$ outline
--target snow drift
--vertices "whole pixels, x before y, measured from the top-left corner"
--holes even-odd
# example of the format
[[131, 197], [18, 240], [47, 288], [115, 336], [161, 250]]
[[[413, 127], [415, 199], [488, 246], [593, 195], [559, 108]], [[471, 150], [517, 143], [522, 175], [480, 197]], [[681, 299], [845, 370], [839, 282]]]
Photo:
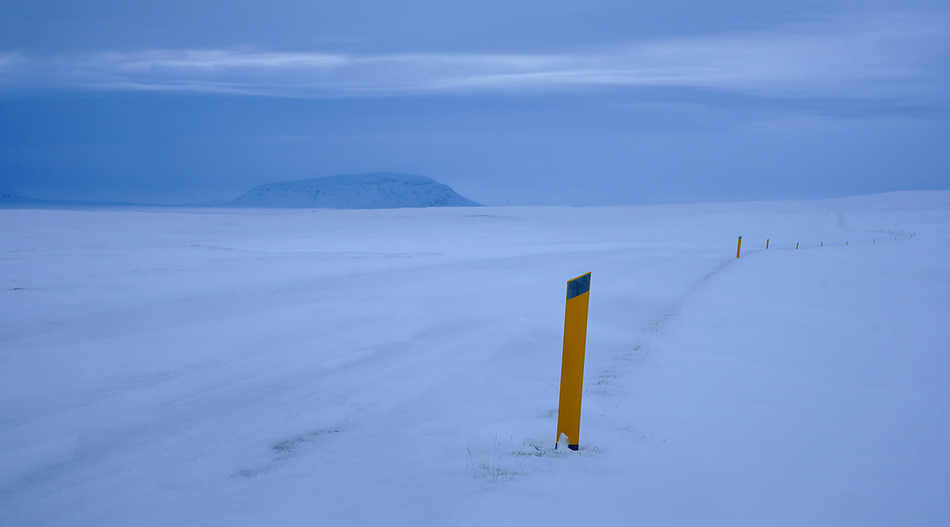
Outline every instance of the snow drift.
[[234, 200], [228, 205], [242, 207], [317, 208], [352, 209], [376, 209], [480, 206], [480, 204], [462, 197], [449, 187], [428, 177], [395, 173], [371, 173], [359, 175], [345, 175], [266, 184], [256, 187]]

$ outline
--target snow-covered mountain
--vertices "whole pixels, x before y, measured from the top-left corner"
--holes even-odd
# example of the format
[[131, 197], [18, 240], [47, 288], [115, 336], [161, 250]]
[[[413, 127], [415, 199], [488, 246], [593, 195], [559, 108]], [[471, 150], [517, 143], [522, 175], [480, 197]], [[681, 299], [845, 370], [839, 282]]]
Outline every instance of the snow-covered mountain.
[[428, 177], [395, 173], [371, 173], [358, 175], [345, 175], [266, 184], [256, 187], [229, 203], [230, 206], [247, 207], [315, 208], [356, 209], [372, 209], [472, 206], [481, 205], [459, 195], [451, 188]]

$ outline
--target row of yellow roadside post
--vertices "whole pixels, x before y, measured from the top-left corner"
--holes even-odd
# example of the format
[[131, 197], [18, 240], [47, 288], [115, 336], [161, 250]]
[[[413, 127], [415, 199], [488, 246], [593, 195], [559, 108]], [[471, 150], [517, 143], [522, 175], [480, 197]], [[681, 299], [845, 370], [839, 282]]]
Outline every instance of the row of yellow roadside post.
[[[736, 258], [740, 258], [741, 249], [742, 241], [742, 236], [738, 236]], [[769, 250], [770, 239], [767, 238], [765, 248]], [[801, 242], [797, 242], [795, 248], [799, 250], [800, 243]], [[872, 243], [876, 243], [876, 238], [872, 239]], [[820, 241], [820, 247], [823, 247], [823, 241]], [[917, 233], [914, 233], [910, 235], [912, 237]], [[846, 241], [846, 245], [849, 245], [849, 241]], [[895, 237], [894, 239], [895, 241], [899, 238]], [[888, 233], [893, 234], [888, 231]]]
[[[567, 437], [568, 448], [578, 451], [584, 366], [586, 343], [591, 276], [589, 272], [567, 281], [563, 347], [557, 425], [557, 434], [555, 449], [563, 434]], [[742, 237], [738, 236], [736, 258], [740, 258], [741, 253]], [[769, 248], [770, 239], [766, 239], [766, 249]], [[875, 238], [871, 243], [877, 243]], [[819, 245], [823, 247], [823, 240]], [[799, 248], [798, 242], [795, 249]]]

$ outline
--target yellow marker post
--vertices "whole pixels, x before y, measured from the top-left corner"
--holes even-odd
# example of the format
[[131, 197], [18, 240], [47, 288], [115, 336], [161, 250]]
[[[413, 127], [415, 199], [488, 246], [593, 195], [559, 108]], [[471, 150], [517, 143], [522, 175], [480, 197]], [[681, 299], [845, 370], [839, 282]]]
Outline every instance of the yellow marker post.
[[740, 256], [741, 245], [741, 241], [742, 237], [740, 235], [738, 238], [737, 251], [737, 253], [736, 257], [739, 258]]
[[799, 243], [796, 243], [796, 249], [800, 248], [799, 247]]
[[766, 248], [767, 250], [769, 247], [769, 239], [767, 239]]
[[560, 389], [558, 411], [556, 448], [562, 433], [568, 436], [568, 447], [572, 450], [578, 450], [584, 365], [586, 342], [591, 273], [589, 272], [567, 282], [567, 289]]

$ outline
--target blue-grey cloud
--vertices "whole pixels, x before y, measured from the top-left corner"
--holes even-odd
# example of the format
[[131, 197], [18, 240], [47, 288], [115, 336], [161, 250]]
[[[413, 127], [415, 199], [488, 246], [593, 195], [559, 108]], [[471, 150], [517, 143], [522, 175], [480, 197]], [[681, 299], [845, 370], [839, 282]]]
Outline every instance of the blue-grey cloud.
[[820, 97], [869, 99], [942, 97], [950, 84], [944, 50], [950, 49], [950, 29], [947, 24], [893, 15], [860, 22], [816, 25], [782, 31], [753, 32], [632, 42], [562, 53], [460, 53], [352, 54], [333, 52], [277, 52], [240, 49], [160, 50], [37, 57], [18, 53], [0, 54], [0, 87], [6, 91], [28, 88], [105, 90], [147, 90], [232, 93], [296, 97], [381, 96], [450, 93], [516, 93], [559, 92], [596, 87], [674, 87], [719, 90], [769, 97]]

